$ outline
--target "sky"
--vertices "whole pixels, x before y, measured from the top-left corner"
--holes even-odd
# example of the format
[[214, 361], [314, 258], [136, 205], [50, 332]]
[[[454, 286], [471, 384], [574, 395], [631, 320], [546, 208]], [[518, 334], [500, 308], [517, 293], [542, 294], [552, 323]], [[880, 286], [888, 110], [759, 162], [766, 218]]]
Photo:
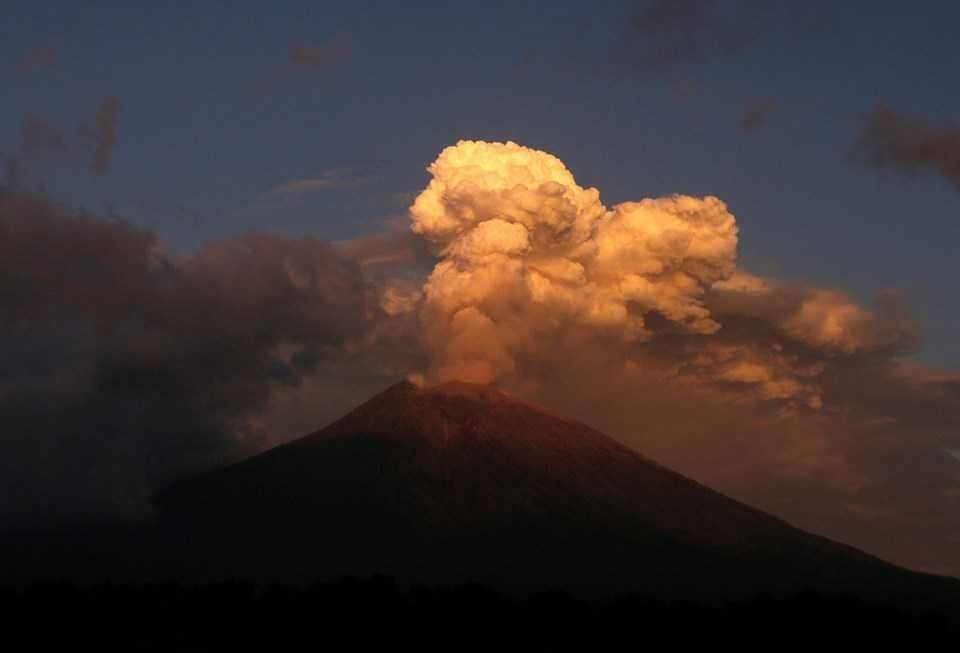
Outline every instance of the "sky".
[[[280, 438], [311, 429], [392, 378], [478, 375], [552, 404], [736, 496], [779, 512], [803, 524], [923, 569], [958, 573], [956, 373], [960, 373], [960, 304], [954, 299], [960, 241], [960, 90], [953, 84], [959, 7], [953, 2], [206, 2], [188, 9], [176, 3], [7, 1], [0, 26], [0, 155], [6, 160], [7, 186], [23, 196], [6, 205], [37, 217], [36, 250], [10, 247], [27, 271], [21, 320], [40, 324], [36, 306], [61, 292], [49, 270], [110, 289], [119, 300], [63, 309], [77, 326], [22, 327], [8, 337], [8, 348], [37, 354], [55, 385], [38, 385], [30, 400], [45, 406], [63, 391], [63, 377], [95, 379], [70, 419], [102, 433], [105, 407], [140, 400], [116, 391], [157, 335], [140, 325], [149, 338], [124, 340], [124, 348], [103, 346], [100, 327], [117, 324], [123, 307], [142, 306], [145, 325], [154, 312], [180, 315], [161, 330], [170, 352], [186, 352], [183, 364], [168, 373], [201, 391], [226, 375], [253, 375], [267, 358], [274, 385], [238, 384], [213, 407], [197, 401], [177, 427], [202, 434], [202, 455], [169, 456], [161, 434], [89, 445], [91, 470], [122, 460], [137, 468], [118, 482], [128, 494], [148, 494], [164, 480], [214, 461], [251, 453]], [[426, 171], [446, 148], [461, 141], [513, 142], [558, 157], [576, 182], [562, 178], [565, 189], [598, 188], [603, 205], [678, 195], [718, 198], [716, 238], [735, 248], [736, 269], [765, 283], [756, 305], [719, 286], [706, 302], [717, 324], [728, 310], [727, 332], [757, 342], [771, 336], [740, 320], [762, 319], [802, 341], [795, 360], [838, 370], [814, 389], [796, 369], [758, 387], [780, 410], [819, 410], [815, 417], [794, 415], [788, 428], [763, 411], [743, 432], [797, 431], [790, 444], [755, 458], [764, 475], [733, 467], [730, 441], [706, 445], [691, 426], [666, 439], [633, 436], [648, 413], [599, 410], [600, 399], [567, 397], [540, 377], [554, 356], [505, 340], [506, 358], [454, 351], [456, 322], [428, 321], [445, 310], [424, 283], [438, 259], [460, 269], [480, 270], [475, 248], [501, 237], [492, 231], [447, 233], [432, 206], [409, 212], [433, 179], [452, 192], [459, 163]], [[857, 374], [845, 355], [896, 367], [927, 390], [917, 390], [900, 412], [876, 413], [891, 385], [874, 388], [857, 358]], [[326, 293], [318, 306], [283, 310], [276, 269], [322, 277]], [[714, 332], [697, 320], [698, 295], [684, 295], [681, 310], [662, 297], [678, 298], [658, 285], [648, 309], [701, 335]], [[731, 250], [677, 271], [706, 292], [719, 281], [733, 283]], [[25, 475], [18, 516], [40, 511], [67, 492], [44, 481], [46, 474]], [[706, 390], [708, 429], [734, 433], [746, 416]], [[154, 403], [106, 429], [121, 435], [180, 400], [169, 384]], [[851, 327], [837, 339], [805, 331], [810, 305]], [[64, 516], [104, 514], [103, 503], [117, 504], [114, 484], [92, 493]], [[606, 401], [629, 406], [640, 380], [613, 380]], [[534, 238], [521, 255], [533, 267], [558, 253]], [[594, 277], [621, 282], [636, 271], [583, 263]], [[384, 352], [410, 354], [371, 375], [357, 358], [389, 358]], [[66, 207], [103, 217], [91, 224], [57, 222]], [[247, 345], [248, 359], [217, 347], [224, 331]], [[173, 272], [161, 283], [151, 277], [156, 246]], [[653, 357], [660, 363], [688, 349], [679, 335]], [[919, 522], [904, 525], [906, 505], [932, 500]], [[325, 399], [297, 400], [276, 389], [313, 387]], [[795, 487], [769, 461], [790, 456]], [[928, 555], [889, 533], [919, 533]], [[923, 421], [923, 435], [876, 425]], [[47, 446], [22, 448], [24, 460], [49, 460]], [[489, 203], [466, 193], [459, 200], [482, 215]], [[671, 206], [660, 206], [681, 233], [687, 224]], [[273, 355], [293, 343], [304, 346], [285, 363]], [[844, 526], [856, 510], [878, 526]], [[524, 312], [507, 303], [498, 327]], [[237, 330], [240, 316], [270, 327]], [[79, 263], [78, 254], [103, 267], [105, 277]], [[113, 287], [127, 269], [133, 290]], [[847, 512], [824, 512], [819, 506], [839, 501]], [[880, 296], [876, 323], [856, 311], [871, 311]], [[922, 488], [933, 466], [939, 486]], [[550, 332], [569, 347], [572, 332]], [[59, 423], [22, 441], [38, 442]], [[871, 385], [852, 400], [851, 386]], [[102, 369], [119, 375], [104, 386]]]
[[[0, 144], [7, 153], [21, 149], [24, 116], [31, 115], [70, 136], [93, 119], [105, 97], [119, 100], [117, 133], [108, 174], [90, 175], [83, 165], [50, 165], [37, 172], [57, 195], [91, 208], [111, 207], [179, 247], [195, 247], [209, 238], [256, 229], [342, 240], [375, 230], [383, 219], [400, 211], [425, 180], [424, 168], [443, 147], [463, 138], [514, 141], [560, 155], [584, 184], [601, 187], [611, 201], [676, 192], [717, 195], [729, 203], [743, 228], [742, 259], [750, 268], [781, 277], [831, 283], [866, 299], [885, 287], [903, 288], [924, 327], [923, 360], [958, 369], [960, 309], [949, 298], [955, 270], [954, 245], [958, 240], [956, 187], [933, 173], [918, 179], [885, 178], [850, 163], [849, 150], [863, 116], [880, 103], [940, 123], [954, 119], [958, 90], [950, 81], [955, 63], [954, 26], [960, 11], [951, 2], [789, 3], [719, 3], [733, 18], [695, 33], [699, 51], [664, 62], [650, 61], [631, 22], [643, 5], [626, 2], [485, 3], [287, 2], [266, 13], [259, 3], [211, 3], [188, 11], [168, 3], [72, 2], [9, 3], [2, 32], [4, 104], [0, 109]], [[315, 178], [337, 170], [372, 183], [304, 194], [293, 207], [269, 197], [270, 190], [290, 180]], [[333, 46], [342, 51], [309, 67], [291, 63], [291, 49]], [[770, 106], [760, 125], [746, 132], [740, 126], [748, 108]], [[24, 67], [28, 54], [46, 50], [52, 61]], [[732, 54], [714, 43], [718, 34], [741, 43]]]

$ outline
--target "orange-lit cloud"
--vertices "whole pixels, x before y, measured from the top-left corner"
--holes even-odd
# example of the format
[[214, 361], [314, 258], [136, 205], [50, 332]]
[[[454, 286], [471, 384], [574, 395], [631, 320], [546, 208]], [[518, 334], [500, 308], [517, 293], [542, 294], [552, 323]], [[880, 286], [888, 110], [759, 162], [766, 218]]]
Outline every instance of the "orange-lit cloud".
[[734, 218], [719, 199], [678, 196], [623, 203], [610, 209], [602, 205], [598, 190], [581, 188], [558, 158], [514, 144], [464, 142], [443, 151], [429, 169], [434, 178], [411, 206], [412, 230], [431, 240], [443, 257], [425, 285], [424, 323], [427, 342], [436, 355], [431, 377], [489, 382], [513, 373], [518, 356], [537, 356], [542, 348], [556, 348], [564, 338], [576, 338], [591, 333], [627, 344], [646, 341], [654, 335], [644, 321], [654, 311], [684, 333], [712, 333], [719, 328], [702, 301], [710, 285], [731, 275], [735, 266], [737, 232]]
[[[436, 380], [511, 381], [528, 376], [517, 362], [561, 356], [576, 359], [579, 351], [598, 349], [623, 362], [654, 340], [670, 343], [686, 377], [770, 400], [787, 400], [816, 409], [821, 404], [816, 378], [831, 359], [910, 343], [910, 326], [904, 321], [864, 309], [841, 293], [824, 289], [794, 288], [736, 270], [737, 230], [735, 218], [721, 200], [677, 195], [604, 206], [596, 189], [580, 187], [559, 158], [512, 143], [463, 142], [444, 150], [429, 168], [433, 178], [411, 207], [412, 230], [432, 242], [441, 258], [424, 286], [421, 313], [426, 341], [434, 359], [427, 376]], [[764, 328], [762, 347], [758, 335], [737, 336], [736, 325], [749, 318]], [[735, 322], [725, 330], [723, 315]]]
[[410, 207], [411, 230], [430, 242], [439, 260], [420, 290], [408, 282], [402, 302], [393, 293], [380, 296], [396, 320], [417, 318], [429, 363], [410, 372], [429, 383], [451, 379], [491, 382], [607, 431], [671, 467], [805, 526], [840, 538], [899, 561], [928, 569], [960, 571], [960, 560], [945, 550], [932, 550], [884, 537], [883, 528], [906, 529], [924, 541], [960, 536], [960, 521], [949, 512], [960, 476], [938, 433], [960, 433], [960, 379], [905, 362], [918, 345], [917, 329], [894, 293], [881, 293], [873, 306], [862, 305], [843, 292], [758, 277], [737, 267], [737, 220], [720, 198], [675, 195], [605, 206], [597, 189], [580, 187], [564, 164], [554, 156], [512, 143], [463, 142], [444, 150], [428, 169], [432, 179]]

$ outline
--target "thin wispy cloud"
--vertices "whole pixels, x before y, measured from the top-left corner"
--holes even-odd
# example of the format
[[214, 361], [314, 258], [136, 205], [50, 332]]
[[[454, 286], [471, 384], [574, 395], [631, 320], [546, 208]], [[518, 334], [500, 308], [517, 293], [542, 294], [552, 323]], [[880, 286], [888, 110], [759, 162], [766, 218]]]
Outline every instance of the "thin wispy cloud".
[[[426, 241], [413, 233], [409, 227], [409, 218], [405, 215], [396, 215], [384, 221], [382, 230], [334, 243], [335, 247], [348, 258], [355, 261], [364, 268], [384, 268], [404, 266], [408, 271], [416, 270], [425, 277], [437, 262], [437, 257], [432, 253]], [[420, 295], [419, 289], [416, 289], [418, 299]]]
[[770, 10], [765, 5], [747, 0], [723, 4], [715, 0], [646, 0], [637, 4], [629, 17], [630, 45], [624, 54], [631, 64], [645, 69], [662, 68], [682, 63], [740, 53], [753, 44], [761, 34], [760, 24]]
[[348, 40], [340, 35], [323, 41], [292, 44], [283, 55], [283, 57], [272, 70], [256, 82], [256, 92], [266, 98], [274, 98], [279, 91], [280, 86], [297, 77], [309, 78], [319, 73], [346, 64], [352, 57], [352, 48]]
[[293, 179], [277, 185], [270, 189], [266, 194], [276, 196], [296, 196], [323, 191], [350, 189], [365, 185], [373, 179], [371, 174], [350, 168], [336, 168], [324, 172], [318, 176], [305, 178]]

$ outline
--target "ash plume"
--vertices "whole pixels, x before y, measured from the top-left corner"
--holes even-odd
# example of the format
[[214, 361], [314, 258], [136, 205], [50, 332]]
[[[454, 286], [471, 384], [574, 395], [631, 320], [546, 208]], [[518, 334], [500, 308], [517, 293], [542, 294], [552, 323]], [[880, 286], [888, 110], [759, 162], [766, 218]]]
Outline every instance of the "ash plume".
[[0, 443], [0, 519], [4, 529], [147, 518], [153, 491], [176, 477], [241, 458], [269, 443], [258, 416], [277, 393], [300, 385], [320, 362], [337, 356], [352, 340], [362, 338], [381, 315], [374, 289], [357, 265], [320, 240], [253, 235], [209, 243], [194, 255], [179, 258], [164, 252], [154, 235], [124, 223], [75, 211], [38, 196], [0, 188], [0, 329], [4, 366], [0, 376]]
[[[463, 141], [444, 150], [428, 169], [432, 178], [410, 208], [411, 230], [430, 242], [439, 260], [420, 290], [400, 313], [417, 317], [430, 363], [411, 377], [428, 383], [449, 380], [490, 382], [564, 412], [612, 434], [667, 465], [741, 499], [902, 562], [932, 570], [960, 569], [960, 561], [946, 550], [923, 549], [886, 537], [884, 528], [924, 534], [915, 541], [946, 541], [960, 536], [960, 525], [950, 507], [955, 491], [955, 468], [943, 454], [940, 433], [960, 431], [960, 379], [909, 363], [920, 342], [918, 331], [898, 292], [881, 291], [873, 306], [865, 306], [841, 291], [761, 278], [737, 267], [738, 224], [726, 204], [718, 198], [675, 195], [604, 206], [597, 189], [580, 187], [559, 158], [515, 144]], [[921, 478], [898, 473], [906, 460]], [[865, 518], [881, 510], [882, 518]]]

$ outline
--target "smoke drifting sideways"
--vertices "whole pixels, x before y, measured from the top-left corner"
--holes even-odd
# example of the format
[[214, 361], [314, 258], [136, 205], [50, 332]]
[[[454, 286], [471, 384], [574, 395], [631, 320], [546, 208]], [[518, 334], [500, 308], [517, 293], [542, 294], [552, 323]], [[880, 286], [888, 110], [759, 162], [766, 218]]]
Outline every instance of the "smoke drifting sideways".
[[[788, 289], [736, 270], [737, 230], [735, 219], [721, 199], [676, 195], [604, 207], [596, 189], [581, 189], [559, 158], [514, 144], [464, 142], [443, 151], [429, 169], [434, 178], [411, 206], [412, 230], [428, 238], [443, 256], [424, 286], [423, 330], [434, 361], [426, 377], [440, 381], [454, 379], [485, 383], [506, 379], [517, 372], [520, 359], [537, 361], [598, 348], [619, 352], [614, 359], [631, 363], [628, 352], [660, 347], [643, 347], [660, 337], [694, 350], [683, 357], [686, 374], [701, 381], [737, 385], [763, 398], [789, 400], [817, 409], [822, 401], [815, 381], [823, 361], [802, 360], [789, 347], [820, 352], [823, 359], [870, 350], [907, 348], [914, 341], [908, 320], [866, 311], [838, 292], [809, 289]], [[748, 347], [730, 341], [715, 313], [719, 311], [765, 323], [773, 336], [758, 347], [754, 338]]]
[[[960, 556], [929, 544], [960, 537], [956, 508], [958, 469], [944, 460], [941, 432], [960, 434], [960, 376], [939, 374], [908, 362], [920, 343], [917, 329], [894, 292], [881, 292], [873, 308], [864, 307], [842, 292], [761, 278], [737, 267], [738, 224], [720, 198], [677, 195], [604, 206], [597, 189], [580, 187], [559, 158], [515, 144], [463, 141], [442, 151], [428, 169], [432, 178], [410, 207], [411, 230], [429, 240], [440, 259], [414, 301], [404, 305], [417, 316], [431, 363], [412, 378], [430, 383], [453, 379], [493, 383], [604, 430], [672, 468], [801, 525], [831, 535], [915, 567], [960, 572]], [[914, 539], [888, 537], [891, 529], [914, 533]]]
[[382, 316], [375, 290], [359, 266], [322, 241], [255, 235], [209, 243], [193, 256], [179, 258], [164, 254], [155, 236], [123, 223], [76, 212], [38, 195], [0, 188], [0, 349], [4, 363], [0, 375], [0, 522], [5, 530], [149, 519], [153, 492], [179, 476], [239, 459], [263, 447], [270, 435], [258, 418], [274, 393], [298, 386], [322, 361], [344, 355], [354, 341], [363, 338]]

